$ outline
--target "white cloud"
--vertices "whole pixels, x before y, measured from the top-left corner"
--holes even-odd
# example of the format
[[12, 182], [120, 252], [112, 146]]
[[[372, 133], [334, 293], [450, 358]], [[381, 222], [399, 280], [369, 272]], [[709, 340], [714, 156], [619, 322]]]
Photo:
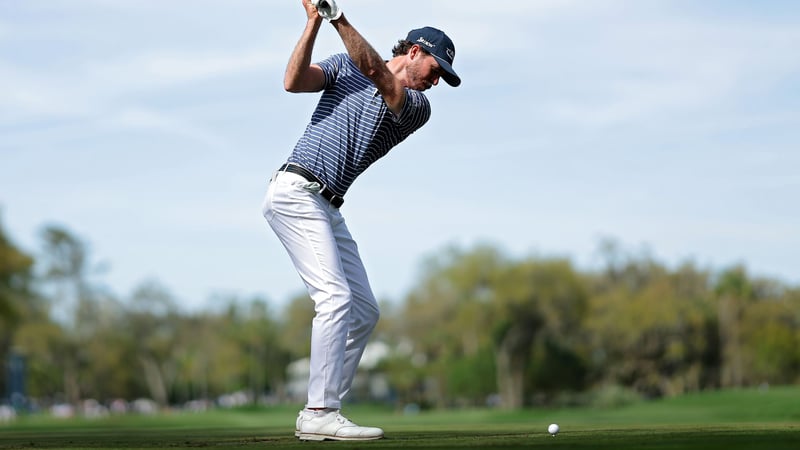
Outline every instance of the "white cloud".
[[135, 91], [163, 89], [171, 86], [207, 80], [218, 77], [233, 76], [262, 71], [275, 67], [276, 61], [275, 56], [260, 50], [251, 50], [231, 55], [209, 54], [198, 54], [192, 55], [163, 53], [138, 55], [133, 57], [101, 62], [92, 61], [55, 73], [12, 66], [6, 63], [0, 70], [0, 79], [5, 87], [0, 94], [4, 104], [7, 109], [30, 114], [55, 115], [82, 115], [100, 104], [131, 93]]
[[285, 63], [283, 55], [278, 56], [260, 49], [253, 49], [231, 54], [208, 53], [190, 54], [175, 52], [163, 52], [144, 54], [108, 61], [90, 63], [86, 70], [89, 80], [95, 80], [118, 89], [144, 88], [157, 88], [206, 80], [214, 78], [268, 70], [276, 65]]
[[[516, 251], [534, 246], [581, 255], [594, 232], [650, 243], [657, 252], [693, 253], [724, 262], [733, 251], [756, 259], [763, 244], [792, 246], [798, 216], [788, 207], [798, 195], [796, 140], [800, 119], [790, 81], [797, 76], [800, 60], [794, 56], [800, 32], [791, 20], [768, 20], [759, 5], [636, 0], [432, 1], [403, 15], [390, 0], [341, 0], [356, 28], [384, 55], [411, 26], [438, 25], [452, 36], [458, 49], [456, 67], [465, 82], [458, 90], [443, 86], [430, 91], [435, 121], [359, 180], [349, 199], [346, 213], [373, 266], [387, 270], [376, 274], [376, 290], [400, 295], [396, 280], [408, 280], [421, 251], [431, 251], [446, 241], [500, 240]], [[265, 0], [216, 1], [52, 0], [45, 2], [14, 2], [15, 9], [0, 19], [0, 178], [9, 224], [16, 237], [43, 220], [65, 220], [105, 250], [123, 279], [158, 258], [196, 247], [197, 239], [175, 229], [213, 230], [213, 244], [232, 250], [250, 227], [264, 227], [257, 214], [263, 183], [278, 160], [288, 153], [315, 103], [315, 96], [289, 96], [279, 89], [283, 68], [305, 24], [301, 2]], [[154, 249], [139, 256], [119, 247], [141, 245], [124, 213], [108, 218], [112, 202], [127, 212], [132, 202], [142, 207]], [[277, 242], [267, 237], [252, 243], [260, 258], [239, 255], [243, 266], [258, 267], [285, 255]], [[316, 44], [314, 60], [344, 49], [331, 25], [324, 24]], [[183, 269], [180, 263], [158, 268], [167, 282], [217, 276]], [[298, 289], [289, 264], [274, 263], [290, 275], [266, 284], [263, 275], [244, 289], [269, 284], [282, 291]], [[425, 237], [408, 248], [386, 246], [385, 236], [410, 233]], [[189, 281], [176, 290], [200, 299], [200, 286]], [[412, 222], [391, 220], [397, 215], [424, 219]], [[476, 188], [464, 190], [464, 180], [477, 180]], [[451, 167], [445, 173], [430, 167]]]
[[190, 140], [197, 144], [202, 144], [202, 147], [208, 147], [220, 150], [232, 147], [223, 136], [210, 132], [207, 127], [200, 126], [183, 117], [172, 114], [167, 114], [151, 109], [130, 108], [120, 111], [107, 119], [106, 123], [110, 128], [128, 130], [143, 130], [162, 133], [168, 135], [179, 136]]
[[71, 82], [65, 82], [61, 75], [41, 72], [41, 71], [16, 67], [0, 61], [0, 85], [5, 86], [0, 91], [0, 121], [5, 122], [41, 116], [49, 117], [82, 114], [84, 111], [79, 103], [74, 101], [74, 87], [70, 88]]
[[[565, 81], [572, 82], [574, 87], [562, 84], [559, 91], [560, 96], [551, 102], [549, 116], [583, 127], [600, 127], [670, 117], [683, 121], [690, 115], [720, 114], [729, 117], [729, 110], [739, 102], [745, 102], [754, 95], [768, 95], [775, 86], [800, 68], [800, 59], [785, 57], [793, 51], [793, 42], [800, 42], [800, 31], [768, 25], [731, 26], [675, 18], [656, 23], [638, 24], [624, 23], [602, 37], [593, 38], [587, 51], [574, 45], [558, 46], [560, 53], [575, 51], [566, 66], [568, 75]], [[562, 75], [557, 71], [550, 76], [552, 82]]]

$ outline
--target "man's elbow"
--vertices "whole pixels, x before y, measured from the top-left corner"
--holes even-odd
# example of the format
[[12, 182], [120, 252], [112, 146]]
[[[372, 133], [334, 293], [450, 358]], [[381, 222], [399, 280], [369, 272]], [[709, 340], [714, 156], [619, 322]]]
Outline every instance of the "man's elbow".
[[286, 92], [293, 93], [297, 93], [301, 92], [300, 83], [297, 82], [297, 80], [296, 80], [288, 78], [284, 79], [284, 89]]
[[317, 92], [323, 89], [324, 85], [324, 79], [316, 79], [315, 77], [304, 76], [306, 77], [286, 77], [284, 80], [284, 90], [291, 93], [302, 93]]

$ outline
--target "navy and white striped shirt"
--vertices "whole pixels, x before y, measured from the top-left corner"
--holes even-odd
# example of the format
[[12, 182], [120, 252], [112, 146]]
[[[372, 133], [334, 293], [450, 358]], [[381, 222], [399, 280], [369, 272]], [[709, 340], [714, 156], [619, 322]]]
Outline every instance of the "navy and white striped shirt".
[[319, 63], [325, 74], [326, 81], [323, 93], [309, 124], [287, 161], [300, 165], [312, 172], [334, 192], [343, 196], [357, 177], [373, 163], [427, 122], [431, 112], [430, 104], [422, 92], [406, 88], [406, 100], [402, 111], [398, 116], [391, 112], [375, 86], [358, 68], [347, 54], [336, 54]]

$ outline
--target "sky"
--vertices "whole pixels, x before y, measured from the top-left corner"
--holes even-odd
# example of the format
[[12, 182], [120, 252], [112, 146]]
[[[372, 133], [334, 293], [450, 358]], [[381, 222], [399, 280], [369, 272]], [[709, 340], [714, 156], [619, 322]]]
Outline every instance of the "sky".
[[[443, 29], [456, 43], [455, 67], [464, 82], [457, 89], [442, 83], [427, 93], [434, 109], [430, 122], [365, 172], [349, 190], [342, 211], [358, 244], [377, 297], [401, 301], [422, 277], [422, 262], [452, 246], [494, 245], [511, 257], [564, 257], [585, 270], [602, 264], [597, 250], [602, 239], [614, 239], [633, 253], [642, 252], [671, 267], [688, 261], [713, 271], [743, 263], [751, 274], [800, 285], [800, 26], [800, 3], [792, 1], [593, 0], [471, 1], [430, 0], [424, 8], [383, 0], [339, 0], [347, 18], [385, 58], [410, 29], [428, 25]], [[269, 177], [286, 159], [306, 125], [319, 94], [289, 94], [282, 89], [284, 66], [304, 27], [305, 15], [300, 0], [58, 0], [36, 1], [0, 0], [0, 224], [16, 245], [34, 255], [41, 254], [41, 230], [50, 224], [64, 227], [88, 245], [94, 265], [107, 267], [95, 280], [123, 299], [144, 282], [158, 280], [186, 309], [212, 308], [221, 296], [262, 297], [278, 306], [304, 291], [300, 279], [260, 212]], [[316, 61], [345, 49], [327, 22], [321, 29], [312, 57]]]

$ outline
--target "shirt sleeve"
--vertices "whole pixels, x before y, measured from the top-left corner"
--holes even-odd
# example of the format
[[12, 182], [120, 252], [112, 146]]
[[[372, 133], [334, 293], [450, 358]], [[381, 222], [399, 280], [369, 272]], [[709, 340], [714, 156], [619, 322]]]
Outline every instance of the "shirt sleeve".
[[322, 69], [325, 76], [325, 84], [324, 89], [327, 89], [333, 86], [343, 66], [345, 58], [343, 54], [335, 54], [317, 63], [318, 66]]
[[431, 113], [431, 109], [430, 104], [427, 98], [422, 92], [410, 89], [406, 89], [406, 100], [400, 115], [396, 117], [397, 124], [409, 134], [421, 127], [429, 120]]

